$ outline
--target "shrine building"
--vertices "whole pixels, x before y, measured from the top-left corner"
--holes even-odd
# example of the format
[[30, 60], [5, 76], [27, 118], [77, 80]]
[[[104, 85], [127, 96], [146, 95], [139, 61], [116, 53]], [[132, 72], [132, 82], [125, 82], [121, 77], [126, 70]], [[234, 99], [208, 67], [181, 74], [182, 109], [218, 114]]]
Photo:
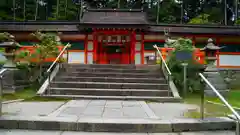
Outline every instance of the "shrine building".
[[69, 49], [69, 56], [68, 63], [103, 64], [108, 64], [112, 63], [117, 64], [146, 64], [147, 62], [146, 57], [150, 55], [155, 55], [156, 49], [152, 46], [156, 45], [159, 47], [164, 47], [165, 40], [164, 31], [168, 31], [171, 35], [171, 39], [176, 39], [182, 37], [190, 38], [193, 42], [193, 46], [197, 48], [204, 48], [206, 45], [209, 38], [213, 39], [214, 44], [220, 47], [224, 47], [217, 52], [217, 66], [224, 68], [233, 68], [240, 67], [240, 28], [236, 26], [213, 26], [205, 25], [155, 24], [150, 23], [147, 15], [144, 11], [132, 9], [133, 10], [109, 9], [89, 9], [84, 13], [80, 22], [54, 21], [39, 21], [17, 22], [0, 22], [0, 32], [8, 32], [14, 35], [16, 40], [17, 41], [26, 48], [31, 46], [38, 41], [29, 35], [31, 33], [36, 31], [47, 32], [51, 32], [59, 34], [62, 43], [66, 45], [68, 42], [72, 45]]

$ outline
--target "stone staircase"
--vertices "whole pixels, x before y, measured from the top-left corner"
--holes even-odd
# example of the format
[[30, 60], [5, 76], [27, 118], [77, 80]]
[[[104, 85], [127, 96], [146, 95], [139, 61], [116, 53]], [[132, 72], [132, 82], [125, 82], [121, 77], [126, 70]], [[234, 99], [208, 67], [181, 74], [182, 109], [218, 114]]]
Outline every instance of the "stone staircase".
[[[65, 70], [60, 70], [52, 80], [50, 86], [39, 96], [52, 97], [61, 97], [78, 100], [72, 100], [60, 102], [30, 102], [16, 103], [19, 105], [24, 105], [25, 110], [19, 106], [10, 105], [6, 108], [12, 108], [17, 111], [17, 115], [6, 114], [0, 117], [0, 129], [50, 130], [59, 131], [72, 131], [79, 135], [83, 131], [92, 134], [102, 134], [102, 132], [107, 132], [123, 134], [127, 133], [132, 134], [149, 134], [153, 133], [160, 134], [182, 134], [179, 132], [192, 131], [214, 131], [235, 130], [236, 124], [233, 120], [226, 117], [205, 118], [205, 119], [186, 118], [184, 115], [185, 112], [193, 108], [198, 108], [198, 106], [193, 107], [183, 103], [166, 103], [169, 102], [179, 102], [181, 98], [173, 95], [178, 95], [173, 90], [169, 90], [168, 84], [163, 74], [157, 65], [150, 66], [148, 65], [141, 66], [131, 65], [78, 65], [70, 64], [65, 66]], [[147, 101], [158, 101], [156, 102], [145, 102]], [[19, 112], [19, 107], [22, 112]], [[158, 102], [165, 102], [163, 103], [156, 103]]]
[[68, 64], [69, 65], [64, 65], [66, 70], [58, 73], [56, 77], [52, 80], [49, 88], [45, 92], [44, 96], [53, 97], [57, 97], [87, 99], [92, 99], [125, 100], [145, 100], [163, 102], [179, 102], [180, 99], [174, 97], [172, 92], [169, 88], [167, 82], [162, 73], [157, 65], [145, 65], [141, 66], [131, 65], [100, 65], [94, 64], [90, 65]]

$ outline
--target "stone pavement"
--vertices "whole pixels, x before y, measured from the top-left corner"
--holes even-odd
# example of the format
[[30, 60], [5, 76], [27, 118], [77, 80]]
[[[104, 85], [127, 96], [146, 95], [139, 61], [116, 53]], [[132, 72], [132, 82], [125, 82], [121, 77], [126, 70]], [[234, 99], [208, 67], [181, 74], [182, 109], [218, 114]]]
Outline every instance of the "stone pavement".
[[82, 117], [87, 118], [85, 117], [98, 118], [148, 118], [156, 118], [155, 114], [152, 111], [146, 104], [144, 101], [122, 101], [92, 100], [72, 100], [64, 105], [60, 108], [51, 114], [50, 115], [50, 116], [61, 117], [76, 117], [80, 118]]
[[4, 115], [0, 119], [0, 128], [5, 129], [18, 129], [41, 130], [73, 131], [98, 132], [133, 132], [143, 133], [150, 132], [154, 133], [165, 132], [199, 131], [218, 130], [232, 130], [235, 124], [230, 118], [207, 118], [203, 120], [183, 117], [183, 113], [188, 110], [198, 108], [197, 106], [184, 104], [168, 103], [147, 103], [143, 101], [134, 101], [112, 100], [72, 100], [67, 102], [20, 102], [5, 104], [3, 106]]
[[50, 113], [54, 111], [62, 105], [65, 103], [63, 102], [13, 102], [15, 103], [3, 104], [3, 113], [7, 115], [16, 116], [46, 116], [50, 114]]
[[161, 119], [169, 119], [180, 118], [184, 118], [184, 114], [187, 110], [191, 110], [198, 109], [198, 106], [189, 104], [179, 103], [158, 103], [152, 102], [154, 103], [148, 103], [149, 108], [155, 113], [155, 115]]
[[183, 117], [183, 113], [189, 109], [197, 108], [197, 106], [177, 103], [147, 103], [143, 101], [133, 101], [111, 100], [72, 100], [68, 102], [19, 102], [7, 104], [3, 104], [3, 111], [5, 115], [18, 116], [25, 116], [60, 117], [69, 117], [78, 119], [85, 118], [117, 118], [122, 119], [120, 118], [129, 119], [168, 119], [181, 118]]
[[50, 131], [28, 130], [0, 130], [0, 135], [235, 135], [235, 133], [230, 131], [219, 131], [201, 132], [194, 132], [176, 133], [115, 133], [97, 132], [72, 132], [68, 131], [64, 132], [58, 131]]

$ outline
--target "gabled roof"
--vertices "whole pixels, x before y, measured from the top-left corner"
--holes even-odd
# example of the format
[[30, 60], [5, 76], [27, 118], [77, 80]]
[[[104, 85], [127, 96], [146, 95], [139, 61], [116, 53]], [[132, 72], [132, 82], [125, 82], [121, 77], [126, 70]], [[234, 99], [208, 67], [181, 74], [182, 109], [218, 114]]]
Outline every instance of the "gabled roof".
[[146, 13], [141, 10], [136, 10], [112, 9], [88, 9], [84, 14], [81, 22], [85, 24], [126, 24], [130, 25], [139, 24], [145, 25], [148, 24], [147, 17]]
[[[85, 24], [78, 21], [77, 22], [63, 21], [45, 21], [41, 22], [41, 21], [18, 22], [0, 21], [0, 31], [5, 32], [33, 32], [38, 30], [43, 31], [52, 31], [57, 32], [55, 31], [68, 32], [79, 32], [79, 27], [85, 28], [89, 27], [90, 28], [95, 28], [99, 27], [104, 28], [127, 28], [131, 27], [136, 28], [143, 28], [143, 24], [134, 24], [136, 25], [128, 24], [130, 25], [124, 24], [120, 25], [118, 24], [114, 25], [104, 24], [95, 24], [93, 25], [89, 24]], [[168, 30], [170, 33], [174, 33], [195, 34], [210, 34], [229, 35], [240, 35], [240, 27], [238, 26], [221, 26], [201, 25], [197, 25], [175, 24], [158, 24], [160, 25], [152, 24], [148, 24], [144, 29], [149, 32], [153, 32], [162, 33], [163, 35], [164, 30]]]

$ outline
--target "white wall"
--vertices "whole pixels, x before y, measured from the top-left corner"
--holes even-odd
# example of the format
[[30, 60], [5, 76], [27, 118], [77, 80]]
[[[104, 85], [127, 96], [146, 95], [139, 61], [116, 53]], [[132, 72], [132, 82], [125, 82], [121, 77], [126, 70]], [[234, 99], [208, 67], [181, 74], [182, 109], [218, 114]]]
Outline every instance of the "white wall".
[[69, 52], [68, 61], [68, 63], [84, 63], [85, 57], [84, 52]]
[[219, 57], [219, 66], [240, 66], [240, 55], [226, 55], [220, 54]]

